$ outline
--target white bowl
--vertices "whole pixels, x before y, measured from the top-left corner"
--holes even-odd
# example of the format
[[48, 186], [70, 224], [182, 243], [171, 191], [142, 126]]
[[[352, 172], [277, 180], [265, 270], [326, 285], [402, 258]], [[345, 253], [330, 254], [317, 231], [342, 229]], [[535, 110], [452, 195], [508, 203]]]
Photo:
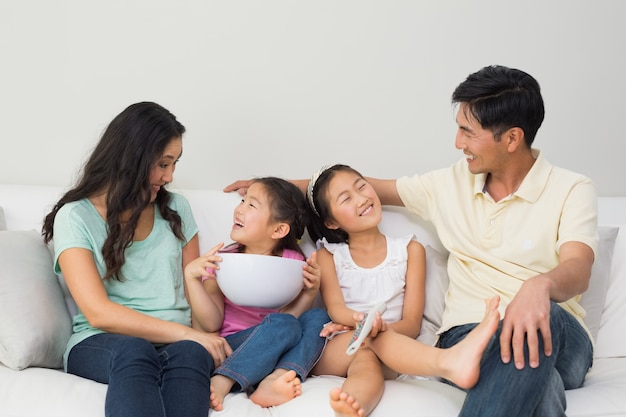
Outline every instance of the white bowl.
[[215, 271], [218, 285], [225, 296], [235, 304], [248, 307], [275, 308], [283, 307], [293, 300], [300, 292], [303, 287], [303, 269], [304, 261], [276, 256], [236, 253], [218, 253], [222, 260], [219, 264], [219, 269]]

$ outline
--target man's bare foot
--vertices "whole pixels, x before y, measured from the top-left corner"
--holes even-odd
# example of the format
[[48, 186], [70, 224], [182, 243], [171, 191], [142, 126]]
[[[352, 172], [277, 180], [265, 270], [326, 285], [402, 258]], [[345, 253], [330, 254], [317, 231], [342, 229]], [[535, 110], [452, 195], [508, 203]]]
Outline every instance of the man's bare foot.
[[225, 396], [229, 393], [234, 383], [234, 381], [227, 377], [222, 375], [215, 375], [211, 377], [210, 388], [210, 408], [211, 408], [217, 411], [223, 411], [223, 404]]
[[480, 362], [483, 354], [491, 338], [496, 331], [500, 320], [500, 314], [498, 308], [500, 299], [499, 296], [495, 296], [489, 300], [486, 300], [486, 311], [483, 319], [462, 341], [448, 349], [444, 350], [445, 369], [449, 369], [447, 375], [441, 375], [461, 388], [466, 389], [472, 388], [478, 381], [480, 372]]
[[296, 397], [301, 395], [302, 391], [301, 382], [294, 370], [276, 369], [273, 373], [269, 375], [260, 382], [256, 390], [249, 397], [252, 402], [263, 407], [275, 406], [286, 402]]
[[341, 388], [333, 388], [330, 392], [330, 404], [334, 411], [337, 417], [365, 417], [365, 410], [360, 405], [356, 399], [347, 393], [342, 391]]

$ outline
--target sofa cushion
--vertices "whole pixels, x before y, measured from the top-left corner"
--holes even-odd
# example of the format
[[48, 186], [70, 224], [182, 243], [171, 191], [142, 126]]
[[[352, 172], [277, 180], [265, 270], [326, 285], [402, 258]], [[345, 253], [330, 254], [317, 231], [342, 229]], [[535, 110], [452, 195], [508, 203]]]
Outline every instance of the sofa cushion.
[[433, 345], [436, 340], [436, 333], [441, 325], [441, 320], [445, 305], [445, 296], [448, 286], [447, 261], [447, 257], [429, 245], [425, 245], [426, 257], [426, 273], [425, 296], [425, 304], [421, 329], [418, 340], [426, 344]]
[[52, 260], [49, 252], [40, 235], [33, 231], [0, 231], [0, 312], [2, 323], [0, 330], [0, 362], [13, 369], [19, 370], [32, 366], [58, 368], [62, 366], [62, 359], [66, 343], [71, 334], [71, 321], [58, 280], [52, 269]]
[[7, 227], [4, 212], [4, 211], [1, 205], [0, 208], [0, 231], [7, 230]]
[[591, 332], [594, 340], [597, 340], [598, 332], [600, 327], [602, 314], [604, 309], [609, 283], [615, 243], [619, 228], [614, 226], [607, 226], [603, 225], [598, 227], [599, 238], [597, 256], [593, 265], [588, 289], [582, 296], [580, 302], [581, 306], [585, 309], [586, 315], [584, 319], [585, 323]]
[[626, 293], [626, 264], [624, 256], [626, 253], [626, 224], [621, 224], [616, 240], [611, 268], [610, 278], [606, 295], [606, 300], [603, 311], [600, 326], [598, 333], [595, 354], [596, 358], [626, 357], [626, 333], [625, 329], [626, 307], [626, 303], [623, 298]]

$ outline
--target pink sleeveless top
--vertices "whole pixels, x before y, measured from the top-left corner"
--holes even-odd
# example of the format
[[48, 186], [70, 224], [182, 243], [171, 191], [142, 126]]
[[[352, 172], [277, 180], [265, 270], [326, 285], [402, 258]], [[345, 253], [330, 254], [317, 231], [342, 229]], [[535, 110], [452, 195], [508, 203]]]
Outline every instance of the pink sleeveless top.
[[[267, 314], [279, 312], [280, 309], [271, 309], [239, 306], [231, 302], [228, 298], [224, 297], [225, 304], [224, 307], [224, 319], [220, 331], [220, 336], [224, 337], [242, 330], [247, 329], [260, 323]], [[303, 256], [297, 251], [285, 249], [283, 252], [282, 257], [291, 259], [304, 260]]]

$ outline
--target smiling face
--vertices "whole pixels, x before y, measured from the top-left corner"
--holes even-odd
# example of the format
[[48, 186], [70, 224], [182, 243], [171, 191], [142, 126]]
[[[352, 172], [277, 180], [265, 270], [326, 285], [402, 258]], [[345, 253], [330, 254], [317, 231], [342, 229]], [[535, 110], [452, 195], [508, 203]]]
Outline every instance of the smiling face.
[[349, 171], [338, 171], [329, 182], [326, 197], [330, 207], [330, 212], [332, 219], [326, 221], [326, 226], [333, 229], [340, 228], [348, 233], [355, 233], [377, 227], [382, 218], [382, 208], [380, 200], [373, 188], [364, 178], [353, 172]]
[[508, 152], [507, 150], [508, 142], [502, 140], [496, 141], [493, 132], [483, 129], [481, 125], [471, 114], [467, 108], [466, 104], [462, 103], [459, 107], [456, 118], [458, 129], [455, 142], [456, 148], [462, 150], [466, 157], [470, 172], [474, 174], [484, 173], [488, 173], [501, 170], [506, 163]]
[[245, 253], [270, 254], [276, 244], [277, 230], [283, 223], [276, 222], [272, 220], [272, 209], [271, 202], [263, 185], [259, 183], [253, 183], [248, 189], [245, 195], [238, 206], [234, 209], [234, 223], [230, 235], [231, 239], [245, 246]]
[[161, 156], [152, 169], [149, 177], [151, 188], [151, 202], [155, 201], [157, 194], [161, 187], [168, 183], [172, 182], [173, 178], [173, 174], [175, 170], [177, 162], [182, 154], [182, 137], [175, 137], [166, 146]]

